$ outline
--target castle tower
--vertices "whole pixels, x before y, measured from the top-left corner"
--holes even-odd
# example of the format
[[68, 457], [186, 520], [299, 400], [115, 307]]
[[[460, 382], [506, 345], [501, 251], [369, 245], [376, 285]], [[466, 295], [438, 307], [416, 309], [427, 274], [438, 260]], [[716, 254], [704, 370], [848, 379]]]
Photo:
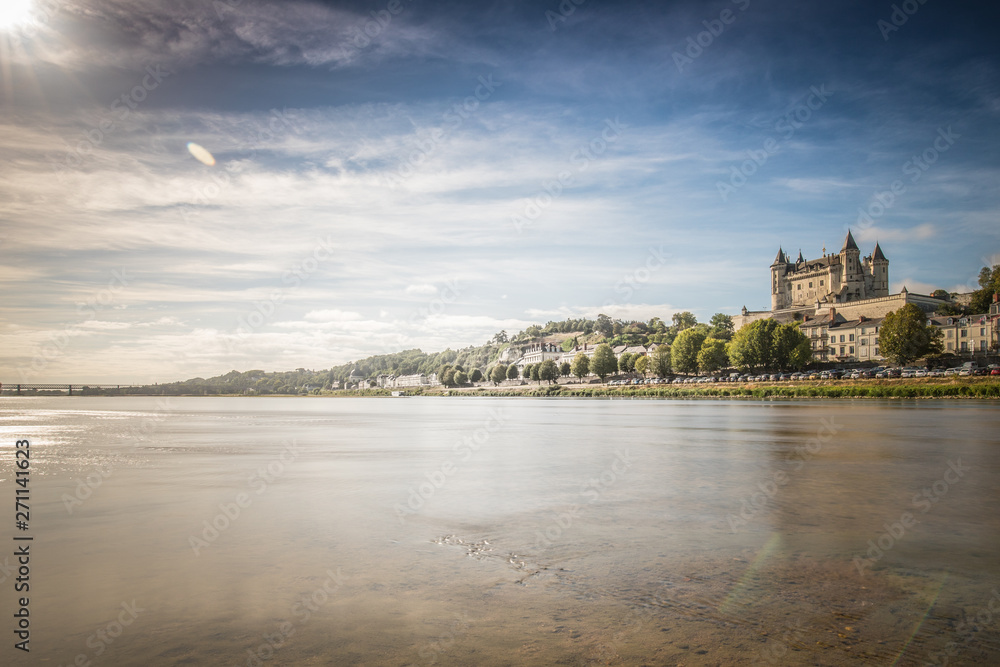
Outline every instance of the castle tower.
[[871, 268], [873, 279], [872, 283], [873, 287], [872, 293], [869, 297], [883, 297], [889, 295], [888, 266], [889, 262], [883, 253], [877, 241], [876, 243], [872, 258]]
[[785, 307], [785, 303], [786, 281], [784, 279], [787, 269], [788, 259], [780, 246], [778, 253], [774, 261], [771, 266], [771, 310], [777, 310]]
[[860, 258], [860, 251], [850, 230], [839, 254], [841, 262], [841, 287], [840, 292], [843, 302], [865, 298], [865, 286], [864, 273]]

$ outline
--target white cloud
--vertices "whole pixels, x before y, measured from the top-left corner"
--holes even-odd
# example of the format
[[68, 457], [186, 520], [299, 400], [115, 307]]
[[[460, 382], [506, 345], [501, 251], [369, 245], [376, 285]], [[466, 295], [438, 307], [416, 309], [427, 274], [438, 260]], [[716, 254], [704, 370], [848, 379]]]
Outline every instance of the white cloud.
[[937, 228], [931, 223], [924, 223], [911, 228], [891, 228], [874, 226], [855, 230], [854, 235], [859, 242], [889, 241], [895, 242], [918, 241], [929, 240], [937, 235]]
[[334, 309], [328, 310], [319, 310], [311, 311], [305, 315], [305, 319], [310, 322], [348, 322], [361, 320], [362, 316], [358, 313], [353, 311], [346, 311]]
[[428, 284], [417, 284], [415, 285], [408, 285], [404, 290], [406, 294], [415, 295], [434, 295], [439, 291], [434, 285]]

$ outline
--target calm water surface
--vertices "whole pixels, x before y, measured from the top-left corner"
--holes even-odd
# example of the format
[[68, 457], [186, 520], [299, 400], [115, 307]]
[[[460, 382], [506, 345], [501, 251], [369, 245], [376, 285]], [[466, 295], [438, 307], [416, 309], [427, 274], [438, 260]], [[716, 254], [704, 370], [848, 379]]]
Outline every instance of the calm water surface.
[[31, 439], [31, 656], [13, 650], [13, 556], [0, 556], [3, 664], [381, 665], [788, 664], [849, 665], [1000, 664], [1000, 405], [975, 401], [622, 401], [542, 399], [0, 398], [4, 554], [13, 554], [14, 440]]

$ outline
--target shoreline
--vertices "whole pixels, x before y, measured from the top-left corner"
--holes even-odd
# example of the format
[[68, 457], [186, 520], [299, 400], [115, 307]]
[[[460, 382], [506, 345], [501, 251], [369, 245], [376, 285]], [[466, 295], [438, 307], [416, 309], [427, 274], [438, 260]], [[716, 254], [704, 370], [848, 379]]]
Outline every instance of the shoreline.
[[[939, 379], [899, 380], [765, 382], [734, 385], [723, 383], [706, 386], [640, 385], [617, 387], [584, 384], [518, 385], [514, 386], [449, 388], [439, 387], [404, 390], [380, 389], [326, 391], [308, 394], [205, 394], [116, 393], [104, 392], [80, 393], [73, 396], [127, 397], [132, 396], [155, 397], [255, 397], [322, 398], [355, 397], [392, 398], [393, 391], [402, 392], [401, 397], [425, 396], [434, 397], [585, 398], [642, 398], [657, 399], [690, 398], [698, 399], [743, 398], [749, 399], [780, 398], [873, 399], [884, 398], [935, 398], [1000, 400], [1000, 377], [978, 377], [943, 380]], [[24, 397], [62, 396], [66, 393], [44, 393], [20, 394]], [[2, 397], [12, 397], [17, 395], [5, 392]]]

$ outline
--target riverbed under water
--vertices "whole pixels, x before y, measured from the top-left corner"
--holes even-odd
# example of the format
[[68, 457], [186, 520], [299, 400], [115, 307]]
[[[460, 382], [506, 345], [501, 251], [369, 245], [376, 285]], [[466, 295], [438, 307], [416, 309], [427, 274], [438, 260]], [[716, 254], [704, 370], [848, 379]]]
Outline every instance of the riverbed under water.
[[[1000, 664], [1000, 405], [985, 401], [801, 401], [428, 398], [5, 398], [0, 399], [0, 495], [5, 509], [0, 561], [3, 664], [96, 664], [535, 665], [934, 664]], [[13, 573], [14, 499], [14, 441], [31, 441], [31, 655], [15, 650]]]

